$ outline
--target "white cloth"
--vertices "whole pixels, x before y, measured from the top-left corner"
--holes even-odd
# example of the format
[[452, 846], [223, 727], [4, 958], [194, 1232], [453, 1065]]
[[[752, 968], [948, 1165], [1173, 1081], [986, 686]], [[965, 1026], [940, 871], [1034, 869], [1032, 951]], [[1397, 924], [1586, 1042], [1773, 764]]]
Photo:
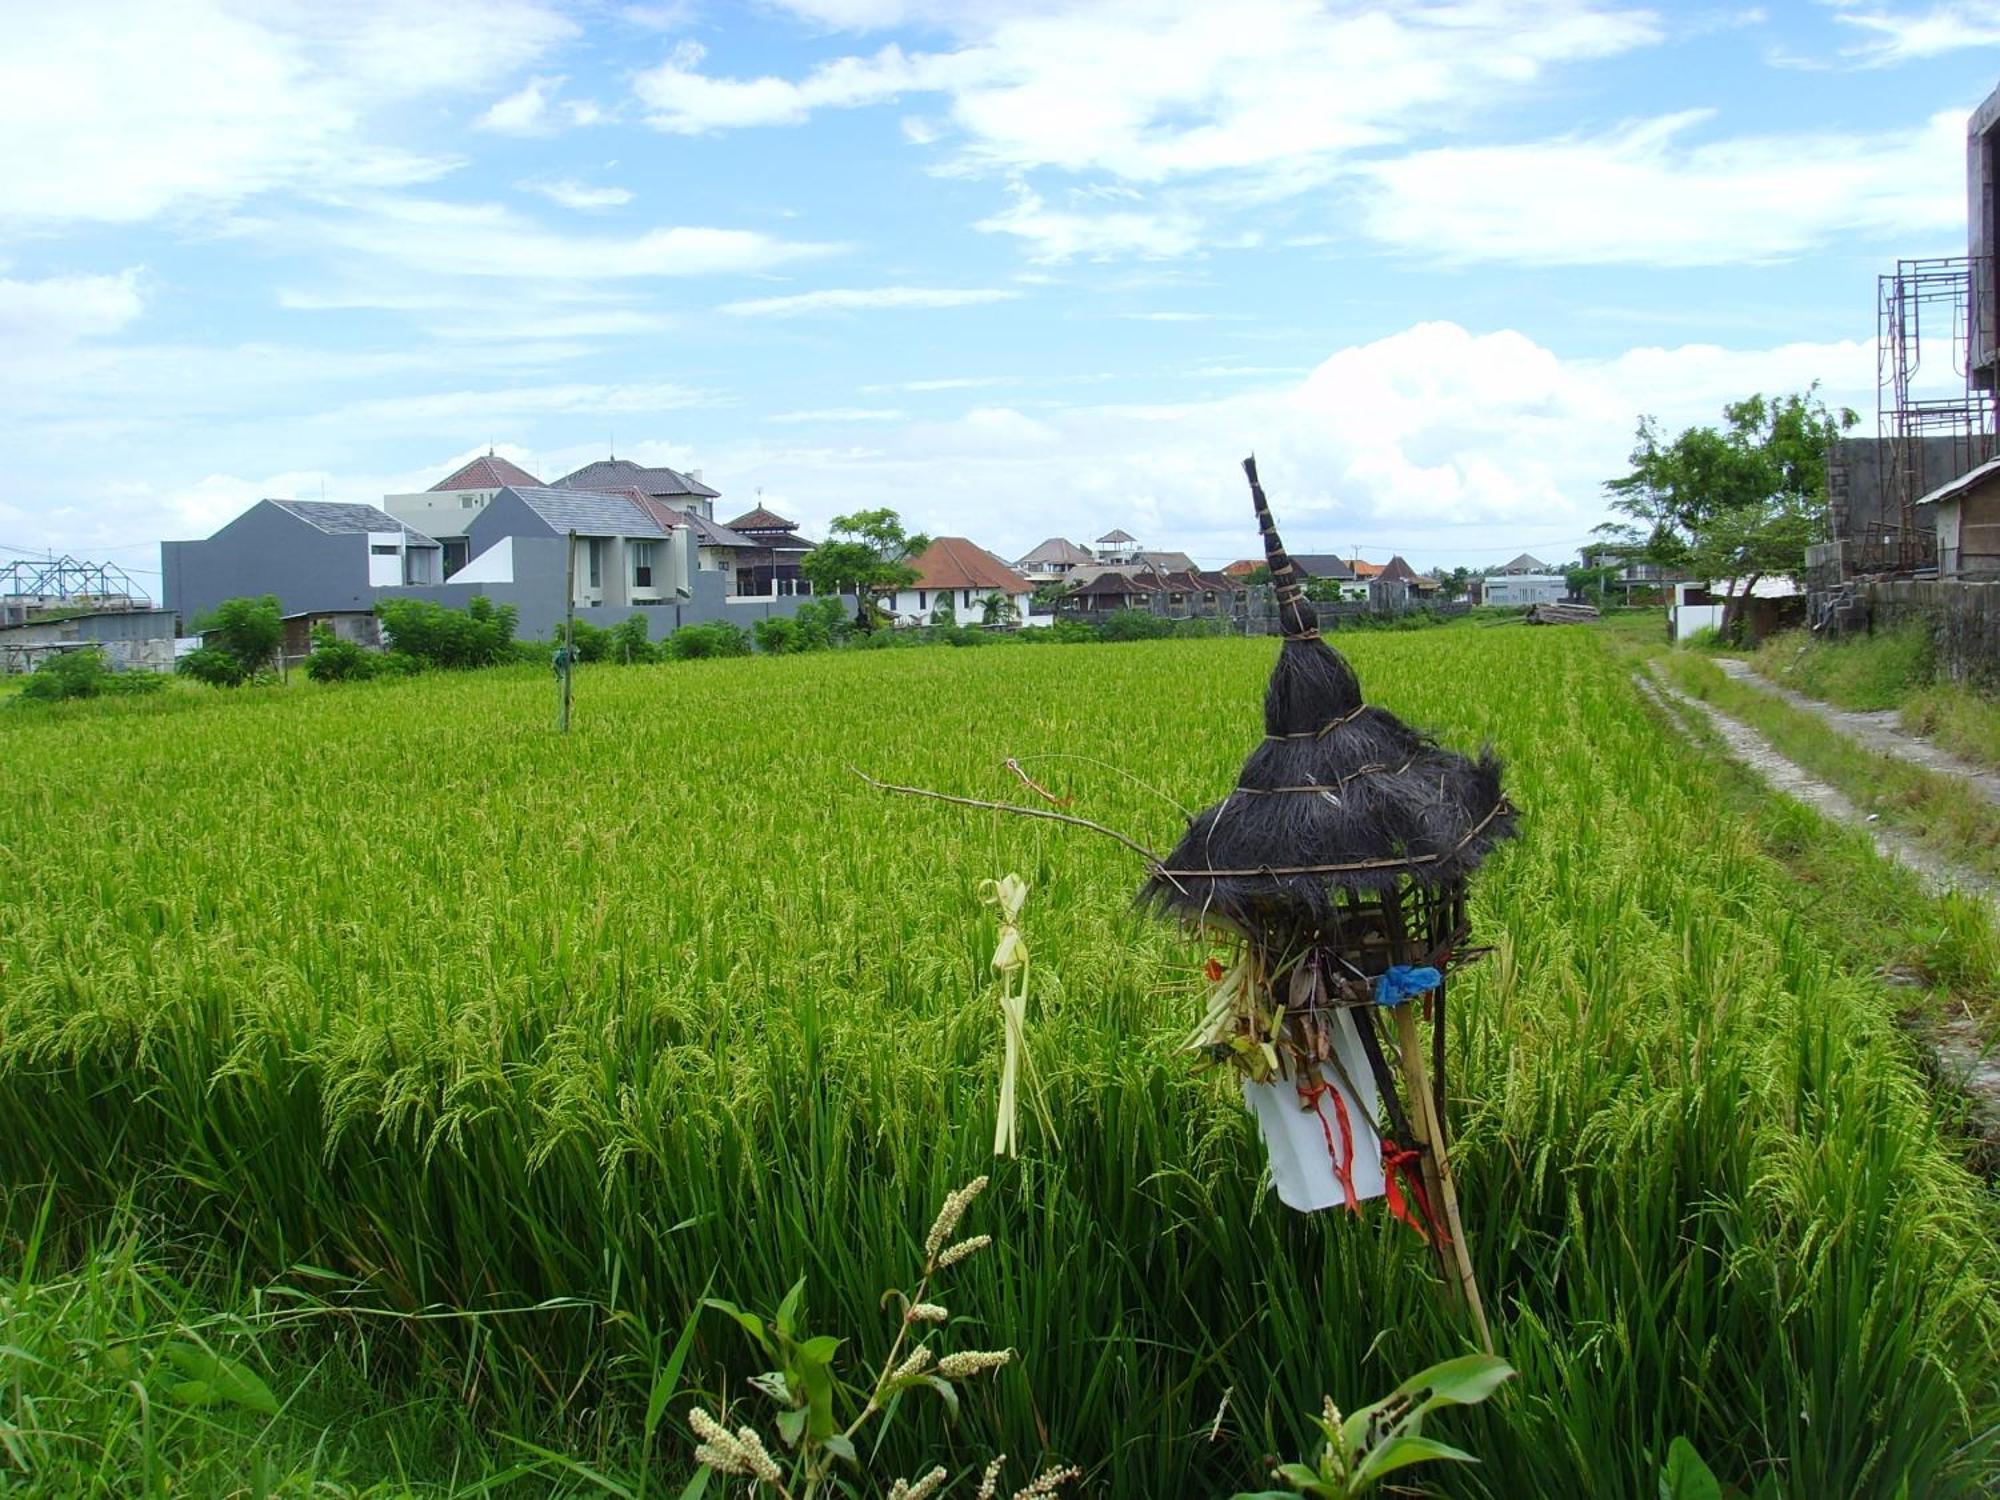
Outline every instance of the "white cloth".
[[[1257, 1118], [1267, 1146], [1272, 1182], [1282, 1202], [1301, 1213], [1343, 1206], [1347, 1200], [1335, 1168], [1343, 1137], [1331, 1092], [1320, 1096], [1315, 1105], [1303, 1105], [1297, 1080], [1282, 1077], [1266, 1084], [1243, 1080], [1245, 1102]], [[1319, 1065], [1328, 1089], [1338, 1091], [1344, 1101], [1353, 1150], [1350, 1177], [1357, 1201], [1384, 1194], [1381, 1139], [1375, 1122], [1379, 1096], [1352, 1018], [1344, 1010], [1336, 1013], [1331, 1026], [1334, 1051], [1360, 1096], [1349, 1090], [1329, 1064]], [[1330, 1156], [1327, 1143], [1330, 1132], [1336, 1156]]]

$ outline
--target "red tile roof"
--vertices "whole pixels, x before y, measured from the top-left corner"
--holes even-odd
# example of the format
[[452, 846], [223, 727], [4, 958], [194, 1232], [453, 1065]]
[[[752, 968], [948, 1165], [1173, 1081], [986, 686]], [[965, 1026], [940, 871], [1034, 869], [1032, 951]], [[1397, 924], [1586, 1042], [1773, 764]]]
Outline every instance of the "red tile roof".
[[1221, 570], [1224, 575], [1233, 578], [1244, 578], [1266, 565], [1265, 560], [1261, 558], [1241, 559], [1231, 563]]
[[1015, 594], [1031, 592], [1030, 586], [999, 558], [963, 537], [937, 537], [926, 550], [910, 562], [919, 575], [912, 587], [927, 590], [954, 590], [975, 589]]
[[1348, 560], [1348, 565], [1357, 579], [1367, 579], [1379, 576], [1384, 573], [1386, 565], [1368, 562], [1358, 557]]
[[430, 492], [448, 492], [470, 490], [496, 489], [511, 485], [542, 488], [542, 481], [505, 459], [490, 453], [476, 458], [445, 479], [430, 487]]
[[797, 531], [797, 524], [760, 505], [746, 514], [726, 523], [730, 529], [744, 532]]

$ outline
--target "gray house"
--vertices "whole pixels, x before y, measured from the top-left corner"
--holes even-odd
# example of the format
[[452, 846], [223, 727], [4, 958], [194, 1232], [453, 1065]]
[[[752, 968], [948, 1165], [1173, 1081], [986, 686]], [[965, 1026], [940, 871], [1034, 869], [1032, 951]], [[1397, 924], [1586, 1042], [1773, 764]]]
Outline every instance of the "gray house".
[[204, 540], [162, 542], [163, 607], [178, 614], [185, 627], [229, 598], [275, 594], [286, 613], [372, 609], [379, 588], [436, 583], [442, 580], [442, 552], [437, 542], [370, 504], [265, 499]]
[[554, 487], [607, 491], [634, 488], [676, 509], [710, 520], [714, 519], [713, 503], [719, 496], [719, 492], [705, 485], [699, 469], [686, 474], [663, 466], [649, 467], [628, 460], [608, 459], [593, 462], [555, 481]]

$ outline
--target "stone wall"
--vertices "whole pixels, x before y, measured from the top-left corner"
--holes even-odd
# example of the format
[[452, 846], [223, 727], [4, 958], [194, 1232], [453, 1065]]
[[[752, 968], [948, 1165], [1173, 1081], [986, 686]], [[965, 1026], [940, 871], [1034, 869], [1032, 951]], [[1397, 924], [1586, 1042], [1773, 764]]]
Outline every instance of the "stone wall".
[[1924, 580], [1882, 580], [1867, 585], [1866, 600], [1871, 629], [1913, 622], [1921, 623], [1932, 633], [1940, 674], [1994, 692], [2000, 692], [2000, 583], [1967, 583]]

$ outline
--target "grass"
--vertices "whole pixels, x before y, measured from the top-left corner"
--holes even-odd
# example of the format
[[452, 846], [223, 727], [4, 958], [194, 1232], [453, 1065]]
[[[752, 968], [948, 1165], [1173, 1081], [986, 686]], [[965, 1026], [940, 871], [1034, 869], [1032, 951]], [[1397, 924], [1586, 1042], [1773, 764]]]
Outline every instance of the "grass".
[[[995, 1450], [1085, 1464], [1094, 1494], [1221, 1494], [1260, 1483], [1264, 1452], [1302, 1450], [1323, 1392], [1351, 1405], [1466, 1343], [1412, 1236], [1383, 1215], [1292, 1217], [1259, 1192], [1261, 1149], [1233, 1091], [1179, 1055], [1206, 949], [1128, 910], [1140, 870], [1109, 841], [867, 794], [845, 770], [1007, 798], [1006, 754], [1099, 756], [1189, 806], [1220, 794], [1252, 739], [1271, 643], [1214, 639], [1059, 652], [891, 652], [584, 671], [575, 733], [556, 738], [546, 673], [526, 670], [322, 690], [100, 705], [0, 720], [0, 1185], [0, 1269], [33, 1241], [43, 1202], [76, 1243], [31, 1281], [74, 1275], [125, 1214], [159, 1230], [146, 1253], [207, 1306], [307, 1304], [313, 1318], [230, 1345], [267, 1379], [330, 1355], [363, 1362], [370, 1391], [454, 1441], [446, 1408], [632, 1483], [685, 1477], [679, 1398], [656, 1452], [636, 1450], [654, 1372], [706, 1291], [768, 1308], [804, 1273], [814, 1329], [868, 1328], [943, 1190], [992, 1169], [981, 1222], [997, 1245], [967, 1266], [952, 1306], [968, 1336], [1021, 1354], [968, 1400], [942, 1455], [905, 1422], [883, 1439], [892, 1472]], [[1763, 827], [1732, 812], [1729, 775], [1688, 756], [1590, 631], [1500, 628], [1344, 638], [1374, 697], [1459, 744], [1499, 743], [1526, 829], [1475, 887], [1475, 924], [1496, 951], [1467, 975], [1450, 1029], [1462, 1195], [1498, 1341], [1523, 1378], [1453, 1428], [1482, 1465], [1435, 1478], [1450, 1494], [1653, 1496], [1668, 1443], [1687, 1435], [1721, 1476], [1753, 1495], [1983, 1495], [1995, 1483], [2000, 1351], [1993, 1213], [1838, 909], [1806, 902]], [[1062, 1147], [1030, 1125], [1019, 1163], [989, 1156], [999, 1025], [984, 987], [994, 929], [973, 884], [1013, 868], [1032, 885], [1024, 925], [1037, 965], [1029, 1033]], [[1087, 761], [1028, 763], [1082, 811], [1165, 846], [1181, 817], [1155, 794]], [[460, 1483], [437, 1453], [400, 1458], [334, 1411], [322, 1419], [341, 1484]], [[732, 1328], [698, 1323], [688, 1393], [711, 1399], [756, 1373]], [[469, 1443], [460, 1451], [503, 1491], [512, 1461]], [[551, 1469], [510, 1480], [546, 1494]]]
[[1848, 641], [1824, 643], [1797, 632], [1771, 638], [1750, 658], [1756, 669], [1773, 680], [1845, 708], [1868, 710], [1896, 709], [1904, 730], [1926, 737], [1968, 762], [2000, 768], [2000, 701], [1967, 685], [1938, 679], [1929, 635], [1921, 626], [1908, 626]]

